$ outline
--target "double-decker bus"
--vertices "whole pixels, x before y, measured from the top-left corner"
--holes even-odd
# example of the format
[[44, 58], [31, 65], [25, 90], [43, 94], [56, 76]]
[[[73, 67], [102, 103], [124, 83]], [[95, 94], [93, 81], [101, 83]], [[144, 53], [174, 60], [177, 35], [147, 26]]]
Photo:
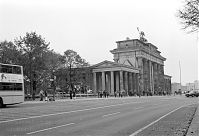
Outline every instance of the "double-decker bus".
[[4, 64], [0, 63], [0, 107], [5, 107], [6, 105], [17, 104], [24, 102], [24, 88], [23, 71], [23, 67], [18, 65]]

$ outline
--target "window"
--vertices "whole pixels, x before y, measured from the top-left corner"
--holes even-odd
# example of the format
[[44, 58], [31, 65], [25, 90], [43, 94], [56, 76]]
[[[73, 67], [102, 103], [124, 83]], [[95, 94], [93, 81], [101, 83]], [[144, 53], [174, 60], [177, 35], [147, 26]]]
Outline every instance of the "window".
[[13, 66], [13, 73], [16, 74], [21, 74], [21, 67], [17, 66]]
[[23, 90], [22, 85], [22, 83], [0, 83], [0, 91], [22, 91]]
[[0, 72], [3, 73], [12, 73], [12, 67], [10, 66], [5, 65], [1, 65], [1, 67]]
[[19, 66], [12, 66], [4, 65], [0, 65], [0, 73], [8, 73], [19, 74], [23, 73], [21, 71], [21, 67]]

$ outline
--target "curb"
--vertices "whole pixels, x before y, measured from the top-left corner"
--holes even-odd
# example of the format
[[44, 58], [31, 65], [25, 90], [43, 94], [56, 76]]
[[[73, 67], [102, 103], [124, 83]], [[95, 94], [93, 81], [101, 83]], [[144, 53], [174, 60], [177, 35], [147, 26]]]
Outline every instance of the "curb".
[[194, 116], [190, 126], [189, 128], [186, 136], [199, 136], [199, 102], [197, 108], [197, 109]]
[[[78, 98], [78, 97], [74, 99], [68, 99], [70, 98], [62, 99], [55, 99], [55, 101], [39, 101], [39, 99], [34, 101], [29, 100], [31, 101], [26, 101], [23, 103], [21, 104], [30, 104], [41, 103], [45, 103], [58, 102], [62, 102], [77, 101], [82, 101], [91, 100], [95, 100], [110, 99], [141, 99], [138, 97], [128, 97], [130, 96], [119, 98], [121, 97], [116, 97], [116, 98], [111, 96], [107, 98], [106, 98], [90, 97], [92, 98], [85, 97], [87, 98]], [[146, 98], [151, 97], [149, 96], [143, 96], [140, 98]], [[151, 96], [153, 97], [163, 97], [161, 96]], [[172, 98], [170, 96], [167, 98]]]

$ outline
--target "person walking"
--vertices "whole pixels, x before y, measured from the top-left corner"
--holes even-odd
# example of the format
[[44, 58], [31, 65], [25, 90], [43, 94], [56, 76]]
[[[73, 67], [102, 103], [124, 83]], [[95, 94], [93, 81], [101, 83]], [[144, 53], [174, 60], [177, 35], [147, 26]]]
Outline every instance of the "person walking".
[[116, 98], [117, 96], [117, 92], [115, 90], [114, 95]]
[[40, 90], [40, 101], [43, 101], [44, 91], [42, 90]]
[[45, 97], [45, 101], [48, 101], [48, 98], [47, 89], [44, 93]]
[[76, 97], [76, 88], [74, 88], [73, 93], [73, 99], [77, 98]]

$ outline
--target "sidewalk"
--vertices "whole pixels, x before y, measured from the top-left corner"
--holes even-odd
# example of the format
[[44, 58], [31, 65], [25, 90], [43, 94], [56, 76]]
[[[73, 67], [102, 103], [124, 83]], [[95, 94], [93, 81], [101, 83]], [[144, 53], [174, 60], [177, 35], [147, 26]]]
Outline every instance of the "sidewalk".
[[[74, 99], [75, 98], [72, 99], [68, 98], [58, 99], [60, 98], [57, 99], [56, 97], [55, 101], [44, 101], [46, 100], [40, 101], [40, 99], [37, 99], [33, 101], [34, 100], [29, 100], [24, 102], [24, 104], [30, 103], [28, 104], [33, 103], [45, 103], [56, 102], [60, 102], [75, 101], [81, 101], [90, 100], [94, 100], [109, 99], [122, 99], [118, 97], [114, 98], [116, 97], [110, 97], [106, 98], [102, 97], [104, 98], [92, 97], [77, 97]], [[132, 97], [122, 97], [125, 98], [134, 98]]]
[[33, 100], [35, 101], [31, 100], [25, 101], [24, 104], [30, 103], [28, 104], [33, 103], [46, 103], [49, 102], [47, 103], [54, 102], [60, 102], [73, 101], [89, 100], [99, 99], [103, 99], [101, 98], [94, 97], [93, 99], [93, 97], [91, 98], [85, 97], [87, 98], [83, 97], [78, 98], [80, 97], [73, 99], [67, 98], [59, 99], [55, 99], [55, 101], [44, 101], [46, 100], [40, 101], [39, 99]]
[[191, 124], [189, 128], [186, 136], [199, 136], [199, 101], [198, 104], [197, 110], [195, 114]]
[[48, 103], [53, 102], [63, 102], [72, 101], [76, 101], [91, 100], [95, 100], [99, 99], [97, 100], [106, 99], [137, 99], [144, 98], [159, 97], [164, 97], [166, 99], [175, 98], [179, 98], [175, 96], [143, 96], [139, 98], [138, 96], [131, 96], [121, 97], [123, 98], [119, 97], [109, 96], [108, 98], [104, 98], [103, 96], [103, 98], [93, 97], [76, 97], [75, 99], [65, 98], [61, 99], [59, 98], [57, 99], [56, 97], [55, 101], [40, 101], [40, 99], [35, 99], [34, 101], [32, 100], [28, 100], [23, 103], [23, 104], [32, 103], [45, 103], [50, 102]]

